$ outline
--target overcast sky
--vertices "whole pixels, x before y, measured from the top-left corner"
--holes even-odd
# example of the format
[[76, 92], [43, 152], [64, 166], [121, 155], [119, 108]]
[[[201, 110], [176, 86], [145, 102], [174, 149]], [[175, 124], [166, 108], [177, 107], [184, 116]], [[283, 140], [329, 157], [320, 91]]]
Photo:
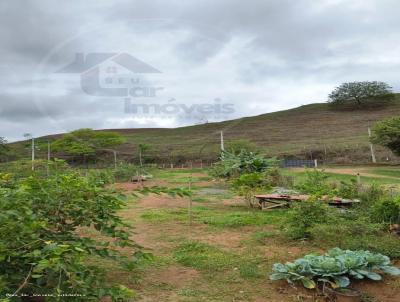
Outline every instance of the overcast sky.
[[[326, 102], [327, 94], [336, 86], [345, 81], [377, 80], [389, 83], [395, 91], [399, 91], [400, 43], [400, 2], [396, 0], [194, 0], [126, 1], [122, 0], [46, 1], [13, 0], [0, 2], [0, 134], [11, 141], [21, 139], [24, 133], [32, 133], [37, 136], [87, 127], [98, 129], [109, 128], [174, 127], [248, 116], [290, 108], [313, 102]], [[97, 67], [106, 74], [98, 75], [100, 90], [97, 94], [84, 89], [86, 75], [95, 80], [92, 69], [80, 73], [57, 73], [64, 67], [74, 61], [76, 53], [81, 53], [86, 63], [89, 57], [100, 53], [127, 54], [161, 73], [150, 73], [126, 69], [127, 62], [103, 61]], [[103, 92], [115, 85], [118, 78], [132, 78], [132, 84], [116, 83], [129, 88], [156, 89], [155, 95], [110, 95]], [[147, 112], [135, 109], [145, 105], [150, 106]], [[112, 78], [113, 82], [106, 82], [107, 78]]]

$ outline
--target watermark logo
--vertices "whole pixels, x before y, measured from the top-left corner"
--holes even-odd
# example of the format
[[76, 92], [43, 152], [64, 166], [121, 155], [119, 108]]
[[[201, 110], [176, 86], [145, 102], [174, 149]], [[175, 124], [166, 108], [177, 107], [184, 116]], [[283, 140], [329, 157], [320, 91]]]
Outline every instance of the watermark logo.
[[[124, 113], [132, 115], [146, 117], [194, 119], [206, 120], [210, 119], [217, 120], [225, 119], [235, 112], [233, 103], [224, 102], [219, 98], [213, 98], [210, 100], [197, 100], [191, 99], [183, 103], [178, 101], [173, 97], [164, 94], [167, 92], [163, 85], [155, 84], [160, 82], [160, 75], [163, 73], [158, 69], [146, 63], [127, 53], [76, 53], [73, 61], [57, 71], [56, 73], [69, 74], [79, 74], [81, 88], [87, 95], [101, 97], [108, 97], [119, 98], [124, 101]], [[187, 87], [188, 92], [191, 92], [191, 88]], [[154, 81], [156, 76], [159, 81]]]
[[142, 75], [149, 74], [159, 74], [161, 71], [142, 61], [126, 53], [89, 53], [85, 55], [84, 53], [76, 53], [75, 58], [72, 62], [59, 70], [56, 73], [80, 74], [80, 82], [82, 90], [88, 95], [104, 97], [156, 97], [158, 91], [163, 90], [163, 87], [155, 87], [146, 83]]

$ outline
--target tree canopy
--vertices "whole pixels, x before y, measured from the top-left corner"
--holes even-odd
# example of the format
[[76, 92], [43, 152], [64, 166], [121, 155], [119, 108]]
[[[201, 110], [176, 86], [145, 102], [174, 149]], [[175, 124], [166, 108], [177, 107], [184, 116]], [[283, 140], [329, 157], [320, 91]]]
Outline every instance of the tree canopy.
[[373, 135], [371, 139], [372, 142], [386, 147], [390, 149], [394, 153], [400, 156], [400, 116], [394, 117], [386, 119], [375, 124], [373, 131]]
[[379, 99], [381, 100], [386, 99], [390, 99], [394, 96], [392, 91], [392, 87], [387, 84], [383, 82], [372, 81], [372, 82], [365, 81], [363, 82], [354, 82], [344, 83], [334, 89], [329, 95], [329, 102], [336, 105], [345, 104], [350, 104], [352, 103], [360, 106], [368, 101]]
[[115, 132], [95, 131], [91, 129], [86, 128], [73, 131], [64, 135], [60, 138], [54, 141], [51, 148], [55, 151], [63, 152], [70, 155], [81, 156], [95, 155], [97, 151], [100, 151], [105, 149], [114, 147], [122, 144], [125, 142], [125, 138], [121, 135]]

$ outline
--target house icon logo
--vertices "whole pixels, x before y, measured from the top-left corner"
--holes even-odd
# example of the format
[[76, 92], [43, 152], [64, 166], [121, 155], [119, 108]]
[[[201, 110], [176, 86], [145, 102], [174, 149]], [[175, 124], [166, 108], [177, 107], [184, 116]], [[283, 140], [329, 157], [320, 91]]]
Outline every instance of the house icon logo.
[[161, 87], [155, 87], [146, 83], [142, 79], [143, 75], [154, 74], [160, 74], [161, 71], [142, 61], [126, 53], [89, 53], [85, 55], [84, 53], [76, 53], [74, 61], [55, 72], [57, 73], [68, 74], [80, 74], [81, 89], [88, 95], [106, 97], [155, 97], [157, 91], [164, 89]]

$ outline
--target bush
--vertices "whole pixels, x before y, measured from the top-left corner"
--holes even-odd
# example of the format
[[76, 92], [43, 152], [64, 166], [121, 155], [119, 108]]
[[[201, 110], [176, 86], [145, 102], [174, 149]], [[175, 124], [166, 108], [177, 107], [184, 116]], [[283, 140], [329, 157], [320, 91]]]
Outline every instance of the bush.
[[372, 219], [377, 222], [379, 222], [387, 224], [399, 224], [400, 222], [400, 199], [398, 196], [397, 198], [393, 198], [381, 200], [375, 203], [372, 207], [371, 211]]
[[235, 179], [230, 183], [234, 191], [238, 193], [240, 196], [244, 196], [247, 204], [252, 207], [255, 206], [256, 202], [254, 198], [254, 194], [260, 191], [270, 190], [271, 186], [269, 185], [265, 176], [263, 173], [252, 173], [244, 174]]
[[122, 163], [118, 165], [116, 170], [114, 172], [114, 176], [116, 181], [125, 182], [131, 181], [132, 177], [137, 175], [139, 170], [140, 169], [136, 166], [131, 164], [122, 164]]
[[291, 210], [288, 213], [287, 219], [284, 222], [283, 227], [286, 234], [291, 238], [296, 239], [308, 237], [310, 236], [310, 231], [313, 226], [322, 223], [327, 223], [330, 218], [329, 213], [329, 209], [327, 205], [314, 199], [308, 201], [300, 202], [293, 206]]
[[[124, 200], [76, 173], [56, 175], [45, 179], [33, 175], [17, 182], [12, 187], [0, 187], [0, 285], [0, 297], [4, 297], [7, 293], [41, 294], [54, 295], [51, 301], [60, 301], [59, 294], [71, 294], [78, 293], [84, 297], [74, 297], [74, 301], [98, 301], [101, 296], [110, 296], [114, 298], [131, 295], [133, 293], [122, 286], [110, 287], [105, 285], [102, 272], [97, 266], [88, 264], [89, 257], [96, 257], [120, 260], [126, 264], [132, 265], [131, 260], [119, 254], [115, 248], [126, 246], [135, 247], [126, 230], [127, 225], [115, 213], [125, 205]], [[93, 228], [110, 240], [105, 242], [81, 236], [77, 233], [86, 228]]]
[[312, 170], [306, 170], [306, 178], [304, 182], [297, 186], [297, 189], [304, 193], [320, 197], [324, 195], [335, 195], [332, 188], [327, 181], [329, 177], [325, 172], [321, 170], [314, 169]]
[[221, 154], [220, 160], [210, 171], [211, 175], [215, 177], [224, 178], [228, 178], [226, 179], [237, 177], [243, 174], [249, 173], [262, 172], [266, 171], [268, 167], [277, 166], [277, 160], [273, 158], [274, 159], [267, 159], [262, 156], [250, 151], [245, 150], [241, 150], [238, 155], [236, 154], [225, 151]]

